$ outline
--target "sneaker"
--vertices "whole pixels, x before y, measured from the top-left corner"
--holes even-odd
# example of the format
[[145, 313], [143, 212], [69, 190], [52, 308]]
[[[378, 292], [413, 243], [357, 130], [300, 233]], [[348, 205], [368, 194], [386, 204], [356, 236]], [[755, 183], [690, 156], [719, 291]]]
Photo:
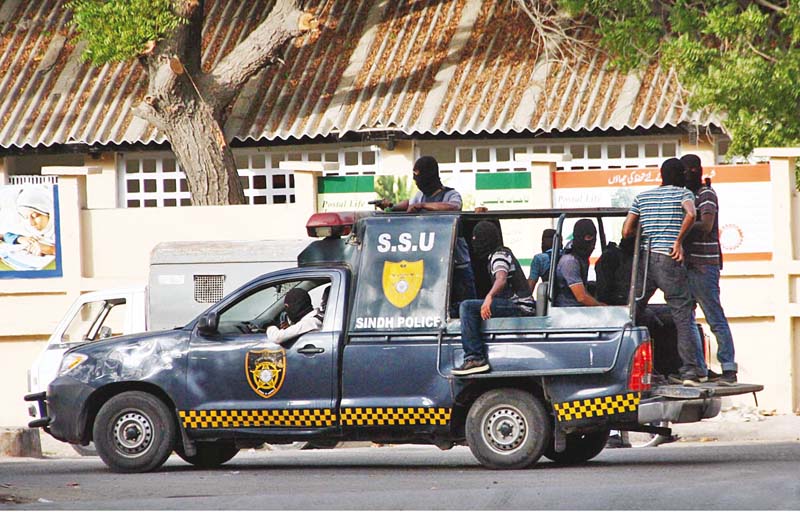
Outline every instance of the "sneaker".
[[491, 369], [487, 360], [483, 358], [481, 359], [467, 359], [460, 367], [454, 368], [451, 372], [452, 375], [461, 376], [487, 372]]
[[729, 371], [723, 371], [723, 374], [719, 378], [717, 384], [723, 386], [734, 386], [738, 384], [737, 376], [737, 372], [728, 370]]
[[679, 384], [684, 386], [693, 387], [699, 386], [700, 384], [708, 381], [708, 377], [699, 377], [690, 374], [682, 375], [671, 374], [668, 378], [669, 382], [675, 384]]
[[714, 371], [710, 369], [708, 369], [708, 371], [707, 375], [708, 381], [713, 382], [719, 380], [722, 375], [717, 373]]

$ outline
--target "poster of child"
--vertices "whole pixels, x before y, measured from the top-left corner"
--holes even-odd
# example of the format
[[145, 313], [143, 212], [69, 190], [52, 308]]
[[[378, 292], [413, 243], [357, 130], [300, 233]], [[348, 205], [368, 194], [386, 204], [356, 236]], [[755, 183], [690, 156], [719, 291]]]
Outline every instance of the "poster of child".
[[[0, 278], [3, 271], [29, 271], [52, 270], [56, 267], [55, 263], [57, 252], [56, 215], [53, 184], [31, 184], [27, 185], [12, 185], [0, 187]], [[38, 277], [23, 275], [15, 275], [13, 277]]]

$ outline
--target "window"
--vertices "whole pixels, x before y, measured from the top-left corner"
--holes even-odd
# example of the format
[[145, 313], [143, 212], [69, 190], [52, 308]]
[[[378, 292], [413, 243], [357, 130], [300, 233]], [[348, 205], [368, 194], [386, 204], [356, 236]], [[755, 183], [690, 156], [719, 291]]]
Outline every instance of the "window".
[[313, 308], [320, 308], [322, 304], [322, 298], [325, 289], [330, 283], [330, 279], [320, 278], [313, 279], [285, 281], [279, 283], [271, 284], [257, 290], [226, 308], [219, 316], [219, 333], [238, 333], [261, 332], [271, 325], [278, 325], [281, 321], [281, 315], [284, 311], [284, 297], [292, 288], [299, 288], [307, 291], [311, 297]]
[[106, 338], [123, 334], [127, 308], [125, 298], [116, 298], [111, 300], [95, 301], [83, 304], [64, 332], [61, 341], [66, 344], [77, 344]]
[[[339, 170], [327, 171], [325, 175], [375, 175], [380, 165], [380, 152], [375, 146], [342, 149], [337, 152], [311, 151], [277, 151], [267, 152], [256, 149], [235, 149], [234, 155], [240, 181], [249, 204], [283, 204], [295, 202], [295, 184], [293, 172], [279, 168], [282, 161], [291, 160], [336, 163]], [[185, 175], [171, 153], [143, 152], [126, 154], [119, 164], [120, 182], [119, 196], [121, 204], [130, 208], [190, 206], [191, 199]]]

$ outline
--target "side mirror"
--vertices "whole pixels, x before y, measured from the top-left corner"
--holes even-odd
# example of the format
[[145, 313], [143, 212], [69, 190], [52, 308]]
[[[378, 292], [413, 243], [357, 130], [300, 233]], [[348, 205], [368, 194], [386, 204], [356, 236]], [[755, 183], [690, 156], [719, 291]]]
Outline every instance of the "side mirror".
[[112, 337], [112, 331], [111, 327], [107, 326], [102, 326], [99, 331], [99, 339], [106, 339]]
[[218, 313], [214, 312], [210, 312], [201, 316], [198, 321], [197, 328], [199, 333], [206, 335], [215, 334], [218, 330], [219, 317]]

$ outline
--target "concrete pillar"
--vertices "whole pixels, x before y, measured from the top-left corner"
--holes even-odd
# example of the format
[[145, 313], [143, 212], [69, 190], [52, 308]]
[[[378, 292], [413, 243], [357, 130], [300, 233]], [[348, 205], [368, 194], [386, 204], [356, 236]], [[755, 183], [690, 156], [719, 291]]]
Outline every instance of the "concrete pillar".
[[88, 176], [99, 174], [103, 171], [98, 167], [69, 167], [53, 166], [42, 168], [42, 175], [53, 175], [59, 177], [58, 192], [59, 206], [61, 259], [65, 289], [79, 293], [83, 271], [83, 258], [82, 241], [84, 236], [81, 215], [81, 211], [87, 208], [86, 191], [86, 181]]
[[800, 409], [800, 328], [800, 298], [792, 293], [797, 289], [797, 281], [800, 277], [800, 259], [797, 258], [795, 250], [800, 241], [796, 239], [794, 223], [800, 222], [800, 211], [795, 173], [796, 160], [800, 155], [800, 148], [757, 148], [753, 154], [769, 157], [772, 187], [773, 229], [773, 253], [772, 266], [774, 273], [774, 283], [771, 291], [775, 302], [775, 331], [773, 339], [777, 343], [769, 350], [779, 350], [783, 357], [777, 358], [783, 362], [780, 367], [774, 368], [776, 374], [789, 376], [786, 383], [787, 388], [779, 394], [782, 398], [778, 409], [784, 412]]
[[[411, 179], [412, 170], [415, 159], [415, 149], [413, 141], [405, 140], [401, 140], [390, 144], [384, 144], [381, 149], [381, 167], [380, 174], [384, 174], [393, 175], [399, 177], [407, 177]], [[391, 145], [392, 149], [388, 149]]]
[[705, 167], [716, 165], [716, 154], [714, 141], [708, 138], [703, 137], [699, 137], [695, 144], [690, 143], [688, 138], [681, 140], [680, 156], [688, 154], [696, 154], [701, 160], [702, 165]]
[[116, 153], [111, 152], [101, 154], [98, 158], [90, 160], [93, 167], [99, 168], [99, 172], [86, 175], [86, 205], [88, 209], [112, 209], [118, 207], [118, 178], [116, 166]]

